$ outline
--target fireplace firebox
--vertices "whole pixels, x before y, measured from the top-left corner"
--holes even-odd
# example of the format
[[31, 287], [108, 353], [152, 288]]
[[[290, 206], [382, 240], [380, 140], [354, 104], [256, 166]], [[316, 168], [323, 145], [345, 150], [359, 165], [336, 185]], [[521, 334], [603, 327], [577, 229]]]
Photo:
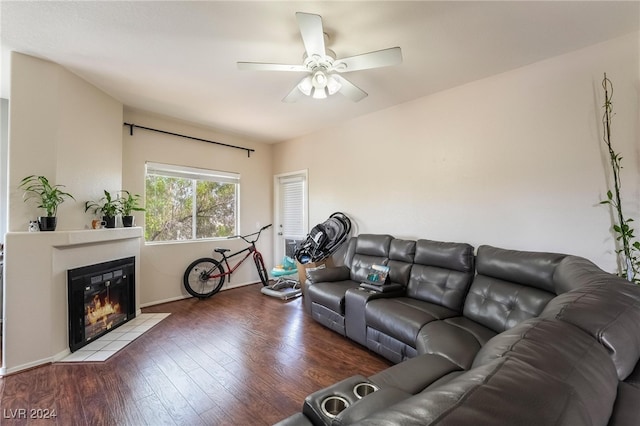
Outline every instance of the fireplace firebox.
[[75, 351], [101, 336], [122, 325], [135, 317], [135, 257], [130, 257], [73, 269], [67, 270], [68, 280], [69, 345], [71, 352]]

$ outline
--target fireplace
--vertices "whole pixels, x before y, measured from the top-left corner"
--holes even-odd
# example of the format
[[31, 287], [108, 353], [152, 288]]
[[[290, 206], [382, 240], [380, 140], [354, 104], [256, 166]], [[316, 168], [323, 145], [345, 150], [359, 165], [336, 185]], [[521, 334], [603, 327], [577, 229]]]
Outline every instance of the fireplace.
[[135, 317], [135, 257], [130, 257], [73, 269], [67, 270], [68, 290], [69, 347], [72, 353], [101, 336], [118, 327]]

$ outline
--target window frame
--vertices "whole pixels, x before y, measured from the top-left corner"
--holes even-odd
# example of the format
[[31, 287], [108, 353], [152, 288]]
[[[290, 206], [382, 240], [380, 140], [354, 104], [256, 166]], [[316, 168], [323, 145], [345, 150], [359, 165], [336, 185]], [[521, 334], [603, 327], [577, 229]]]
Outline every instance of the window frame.
[[[196, 188], [199, 181], [206, 181], [220, 183], [227, 183], [235, 185], [235, 212], [234, 216], [235, 228], [235, 234], [240, 234], [240, 209], [241, 177], [240, 173], [169, 164], [146, 161], [145, 164], [145, 172], [144, 176], [146, 192], [147, 177], [151, 175], [166, 177], [171, 177], [191, 180], [192, 188], [192, 220], [191, 235], [189, 239], [178, 239], [155, 241], [150, 241], [146, 240], [146, 222], [145, 220], [144, 239], [145, 245], [177, 244], [192, 243], [207, 241], [225, 240], [229, 237], [209, 237], [197, 238], [197, 204], [195, 198], [197, 194]], [[149, 197], [146, 193], [144, 198]]]

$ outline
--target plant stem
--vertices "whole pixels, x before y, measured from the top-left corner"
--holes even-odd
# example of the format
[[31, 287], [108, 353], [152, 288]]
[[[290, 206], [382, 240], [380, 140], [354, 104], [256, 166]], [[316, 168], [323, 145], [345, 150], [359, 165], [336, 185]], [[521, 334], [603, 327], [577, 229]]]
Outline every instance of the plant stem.
[[[614, 194], [614, 200], [609, 196], [609, 203], [615, 208], [619, 225], [620, 231], [616, 231], [621, 235], [618, 239], [622, 242], [622, 251], [625, 257], [625, 265], [623, 265], [626, 271], [627, 279], [632, 280], [638, 273], [638, 267], [633, 260], [632, 251], [629, 236], [628, 222], [623, 215], [620, 191], [621, 186], [620, 175], [620, 157], [612, 148], [611, 138], [612, 105], [613, 87], [611, 82], [607, 77], [605, 72], [602, 84], [605, 94], [605, 99], [603, 119], [603, 139], [607, 146], [613, 173]], [[628, 270], [630, 265], [631, 271]]]

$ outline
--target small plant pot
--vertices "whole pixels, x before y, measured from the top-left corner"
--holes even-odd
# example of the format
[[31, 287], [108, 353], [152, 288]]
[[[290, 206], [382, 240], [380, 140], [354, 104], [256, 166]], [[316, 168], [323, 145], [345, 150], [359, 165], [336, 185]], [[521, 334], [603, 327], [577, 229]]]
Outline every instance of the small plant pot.
[[116, 226], [116, 219], [115, 217], [107, 216], [103, 216], [103, 220], [105, 221], [105, 228], [115, 228]]
[[57, 224], [57, 219], [58, 218], [54, 217], [44, 216], [46, 217], [39, 217], [39, 218], [38, 222], [40, 231], [55, 231]]
[[124, 216], [122, 216], [122, 220], [124, 228], [125, 227], [133, 227], [134, 223], [134, 216], [128, 215]]

